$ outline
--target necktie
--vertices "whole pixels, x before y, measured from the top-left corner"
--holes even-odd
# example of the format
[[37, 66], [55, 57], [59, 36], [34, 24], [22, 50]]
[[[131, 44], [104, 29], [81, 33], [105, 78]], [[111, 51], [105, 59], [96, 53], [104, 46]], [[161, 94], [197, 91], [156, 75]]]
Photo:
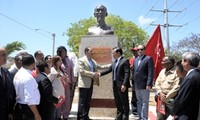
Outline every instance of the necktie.
[[93, 61], [90, 59], [89, 61], [92, 73], [93, 72], [95, 72], [94, 65]]
[[113, 79], [115, 82], [116, 78], [116, 73], [117, 61], [119, 60], [116, 59], [114, 63], [114, 72]]
[[5, 81], [5, 74], [3, 70], [3, 68], [1, 68], [1, 74], [3, 81], [4, 83]]

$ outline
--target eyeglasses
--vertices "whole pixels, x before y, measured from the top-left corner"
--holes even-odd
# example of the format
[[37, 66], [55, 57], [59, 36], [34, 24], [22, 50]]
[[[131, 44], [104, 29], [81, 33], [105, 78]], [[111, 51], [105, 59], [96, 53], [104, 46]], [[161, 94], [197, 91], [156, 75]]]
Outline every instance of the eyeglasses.
[[145, 49], [137, 49], [137, 51], [143, 51]]

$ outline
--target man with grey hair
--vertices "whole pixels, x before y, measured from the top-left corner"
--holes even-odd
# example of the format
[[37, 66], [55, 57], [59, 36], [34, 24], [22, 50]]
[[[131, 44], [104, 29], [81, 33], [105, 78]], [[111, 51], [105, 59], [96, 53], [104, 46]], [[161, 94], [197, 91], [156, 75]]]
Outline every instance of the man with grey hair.
[[97, 21], [97, 25], [95, 26], [90, 27], [88, 30], [89, 35], [113, 35], [114, 33], [114, 31], [112, 27], [107, 25], [106, 26], [105, 17], [109, 14], [107, 13], [107, 9], [103, 4], [102, 6], [101, 4], [97, 6], [94, 10], [94, 16], [96, 17]]
[[175, 99], [174, 103], [174, 107], [173, 112], [175, 116], [175, 120], [197, 120], [199, 108], [200, 92], [200, 72], [198, 68], [197, 68], [199, 64], [200, 58], [198, 54], [191, 52], [187, 52], [182, 55], [182, 64], [185, 71], [187, 71], [187, 73], [184, 79], [182, 80], [178, 94]]

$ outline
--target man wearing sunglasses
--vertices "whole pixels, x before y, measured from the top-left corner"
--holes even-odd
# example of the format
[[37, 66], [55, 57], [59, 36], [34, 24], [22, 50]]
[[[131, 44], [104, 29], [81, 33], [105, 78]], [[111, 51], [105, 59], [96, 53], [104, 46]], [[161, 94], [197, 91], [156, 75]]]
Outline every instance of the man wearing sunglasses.
[[137, 50], [138, 56], [135, 60], [134, 65], [134, 81], [135, 89], [137, 100], [137, 107], [138, 115], [140, 120], [148, 120], [148, 112], [149, 102], [150, 90], [152, 86], [154, 71], [153, 59], [149, 56], [146, 56], [145, 53], [145, 46], [143, 45], [138, 45]]

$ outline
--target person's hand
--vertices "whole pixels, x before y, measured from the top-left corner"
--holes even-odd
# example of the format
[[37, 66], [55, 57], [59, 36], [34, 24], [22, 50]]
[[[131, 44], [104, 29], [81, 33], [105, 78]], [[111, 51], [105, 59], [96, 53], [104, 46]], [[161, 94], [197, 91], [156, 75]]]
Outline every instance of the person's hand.
[[126, 88], [126, 86], [122, 85], [121, 88], [121, 92], [125, 92]]
[[13, 120], [13, 114], [8, 114], [8, 120]]
[[99, 72], [95, 72], [94, 74], [94, 78], [99, 78], [100, 76], [99, 77]]
[[150, 90], [152, 88], [150, 86], [146, 86], [146, 90]]
[[133, 71], [133, 65], [130, 65], [130, 70]]
[[68, 75], [65, 75], [65, 80], [68, 82], [66, 83], [70, 83], [70, 80]]
[[164, 93], [160, 92], [159, 95], [161, 99], [162, 102], [165, 102], [166, 98], [166, 95]]

